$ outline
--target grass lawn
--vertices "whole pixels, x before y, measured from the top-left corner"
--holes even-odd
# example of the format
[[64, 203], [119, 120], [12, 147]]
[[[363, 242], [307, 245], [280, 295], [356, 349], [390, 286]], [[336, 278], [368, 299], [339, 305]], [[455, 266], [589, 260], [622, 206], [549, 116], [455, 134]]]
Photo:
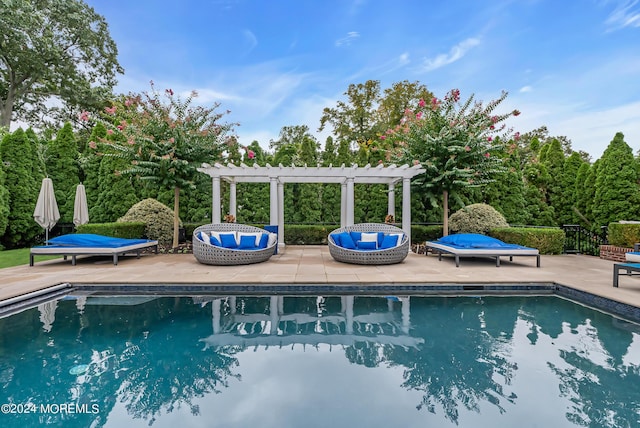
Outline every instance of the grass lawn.
[[[30, 248], [25, 248], [21, 249], [0, 251], [0, 269], [10, 267], [27, 264], [29, 263], [29, 258]], [[38, 256], [37, 261], [42, 261], [62, 257], [60, 256]]]

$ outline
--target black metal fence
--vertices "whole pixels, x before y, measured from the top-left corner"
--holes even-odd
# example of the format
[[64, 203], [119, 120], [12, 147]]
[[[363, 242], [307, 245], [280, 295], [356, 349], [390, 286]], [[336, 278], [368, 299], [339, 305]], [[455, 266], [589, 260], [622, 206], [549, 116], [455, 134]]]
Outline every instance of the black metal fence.
[[560, 227], [565, 233], [565, 238], [564, 253], [569, 254], [584, 254], [588, 255], [599, 256], [600, 252], [600, 245], [607, 245], [607, 228], [603, 227], [599, 233], [591, 231], [579, 225], [564, 225]]

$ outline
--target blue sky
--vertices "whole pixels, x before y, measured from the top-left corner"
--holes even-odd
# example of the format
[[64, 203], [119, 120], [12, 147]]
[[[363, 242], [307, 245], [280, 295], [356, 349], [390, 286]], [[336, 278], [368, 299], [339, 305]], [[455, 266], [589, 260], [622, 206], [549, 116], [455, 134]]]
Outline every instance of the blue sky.
[[617, 132], [622, 132], [635, 153], [640, 147], [640, 0], [318, 0], [86, 0], [95, 10], [106, 18], [119, 49], [119, 60], [126, 73], [119, 78], [118, 92], [141, 92], [149, 89], [151, 79], [159, 90], [170, 88], [179, 93], [199, 92], [199, 103], [221, 102], [221, 110], [232, 110], [227, 120], [241, 123], [236, 131], [243, 145], [257, 139], [264, 148], [277, 137], [282, 126], [307, 125], [322, 145], [329, 132], [317, 133], [323, 107], [334, 107], [351, 83], [379, 80], [383, 89], [403, 80], [419, 81], [440, 98], [451, 88], [460, 88], [463, 99], [473, 93], [484, 102], [498, 97], [502, 89], [510, 92], [503, 109], [518, 109], [523, 113], [510, 124], [521, 133], [546, 125], [553, 136], [567, 135], [575, 150], [584, 150], [597, 160]]

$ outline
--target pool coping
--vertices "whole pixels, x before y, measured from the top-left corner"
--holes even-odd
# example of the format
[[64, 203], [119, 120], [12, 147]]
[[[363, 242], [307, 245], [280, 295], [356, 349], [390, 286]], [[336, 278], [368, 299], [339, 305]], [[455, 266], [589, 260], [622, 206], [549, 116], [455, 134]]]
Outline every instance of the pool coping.
[[483, 296], [552, 295], [567, 299], [624, 320], [640, 324], [640, 308], [635, 306], [554, 282], [542, 282], [520, 283], [511, 282], [507, 283], [410, 283], [378, 284], [374, 283], [316, 284], [267, 284], [259, 283], [234, 284], [204, 283], [200, 284], [182, 283], [62, 283], [0, 302], [0, 318], [63, 296], [71, 294], [112, 295], [155, 295], [159, 296], [180, 295], [215, 295], [219, 296], [240, 295], [314, 295], [322, 294], [341, 295], [411, 295], [452, 297], [459, 296]]

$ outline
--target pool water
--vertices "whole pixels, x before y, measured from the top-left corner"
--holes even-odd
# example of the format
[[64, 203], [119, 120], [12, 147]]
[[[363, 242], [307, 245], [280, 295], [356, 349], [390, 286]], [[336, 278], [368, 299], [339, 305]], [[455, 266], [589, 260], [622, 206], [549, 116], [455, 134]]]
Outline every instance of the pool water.
[[180, 297], [118, 296], [70, 296], [0, 319], [0, 427], [62, 426], [69, 427], [360, 427], [640, 427], [640, 327], [555, 296], [463, 297], [377, 296], [184, 296]]

